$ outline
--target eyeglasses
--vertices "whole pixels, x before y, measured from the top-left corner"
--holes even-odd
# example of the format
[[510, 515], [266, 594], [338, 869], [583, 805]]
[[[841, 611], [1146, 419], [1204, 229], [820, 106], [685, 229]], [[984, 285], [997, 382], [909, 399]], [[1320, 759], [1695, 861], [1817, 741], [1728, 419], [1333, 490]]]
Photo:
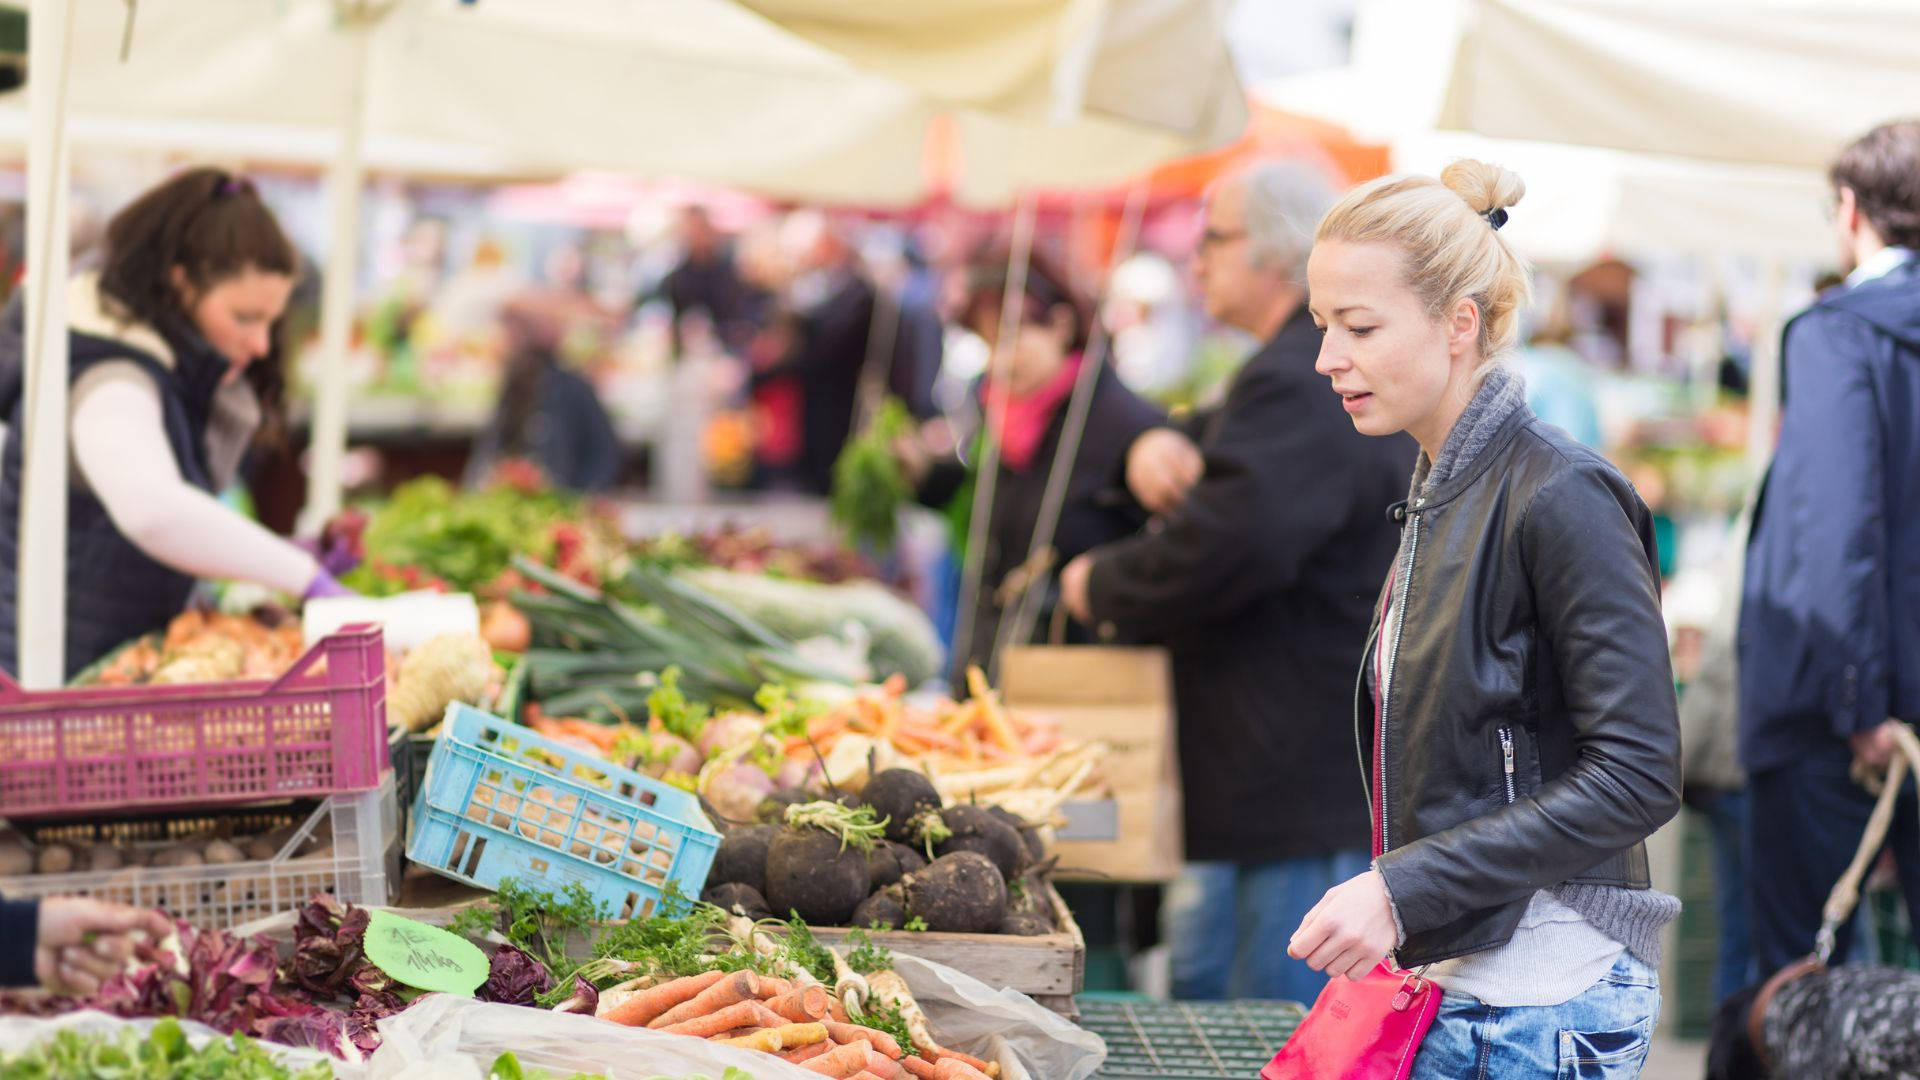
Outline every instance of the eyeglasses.
[[1199, 239], [1198, 246], [1201, 251], [1206, 251], [1218, 245], [1242, 238], [1247, 235], [1246, 230], [1221, 231], [1210, 228], [1204, 230]]

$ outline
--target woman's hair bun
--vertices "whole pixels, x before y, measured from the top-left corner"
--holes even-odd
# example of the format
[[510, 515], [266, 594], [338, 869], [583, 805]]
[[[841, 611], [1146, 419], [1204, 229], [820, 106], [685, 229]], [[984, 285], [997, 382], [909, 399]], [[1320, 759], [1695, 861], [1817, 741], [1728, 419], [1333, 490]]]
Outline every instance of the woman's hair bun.
[[1494, 210], [1503, 210], [1518, 203], [1525, 194], [1525, 184], [1518, 174], [1500, 166], [1471, 159], [1461, 159], [1450, 164], [1439, 174], [1442, 184], [1460, 196], [1476, 213], [1485, 214]]

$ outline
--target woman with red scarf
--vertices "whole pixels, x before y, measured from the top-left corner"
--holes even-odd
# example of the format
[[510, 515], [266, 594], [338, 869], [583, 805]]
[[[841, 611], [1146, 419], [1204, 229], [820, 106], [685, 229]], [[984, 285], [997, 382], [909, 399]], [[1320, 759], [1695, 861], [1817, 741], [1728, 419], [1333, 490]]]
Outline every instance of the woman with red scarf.
[[[1000, 457], [969, 643], [955, 642], [952, 672], [960, 686], [968, 664], [987, 664], [1003, 618], [1016, 610], [1029, 569], [1025, 567], [1065, 424], [1068, 405], [1083, 363], [1091, 321], [1088, 307], [1037, 257], [1028, 264], [1019, 325], [1011, 341], [1000, 341], [1007, 259], [979, 262], [968, 273], [965, 293], [954, 319], [986, 341], [997, 364], [981, 381], [973, 401], [973, 432], [958, 441], [959, 450], [934, 459], [918, 446], [902, 446], [902, 456], [923, 505], [947, 511], [956, 547], [965, 545], [986, 424], [1000, 442]], [[1104, 364], [1097, 376], [1083, 436], [1079, 443], [1051, 546], [1056, 553], [1043, 579], [1027, 587], [1042, 590], [1035, 635], [1045, 637], [1058, 596], [1057, 569], [1080, 553], [1136, 532], [1149, 517], [1127, 491], [1124, 474], [1127, 449], [1139, 433], [1165, 422], [1164, 413], [1131, 393]], [[1069, 621], [1069, 641], [1083, 632]]]

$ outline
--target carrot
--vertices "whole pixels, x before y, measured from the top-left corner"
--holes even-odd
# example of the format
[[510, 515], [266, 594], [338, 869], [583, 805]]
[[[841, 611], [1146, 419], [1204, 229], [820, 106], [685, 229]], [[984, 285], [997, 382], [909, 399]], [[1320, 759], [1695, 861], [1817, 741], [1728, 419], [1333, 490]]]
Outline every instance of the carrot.
[[665, 1012], [693, 999], [726, 977], [726, 972], [712, 971], [678, 979], [634, 993], [617, 1007], [609, 1011], [604, 1018], [626, 1026], [644, 1026]]
[[768, 975], [758, 975], [759, 985], [758, 992], [761, 997], [769, 999], [789, 993], [795, 988], [793, 982], [785, 978]]
[[923, 1058], [916, 1056], [907, 1056], [899, 1062], [907, 1073], [918, 1080], [933, 1080], [937, 1074], [936, 1066]]
[[934, 1076], [935, 1080], [988, 1080], [986, 1074], [957, 1057], [944, 1057], [935, 1067]]
[[878, 1076], [883, 1080], [897, 1080], [902, 1074], [902, 1068], [895, 1061], [878, 1051], [868, 1047], [868, 1053], [866, 1071]]
[[[957, 1080], [972, 1080], [970, 1073], [979, 1073], [989, 1078], [999, 1077], [999, 1067], [997, 1063], [992, 1064], [958, 1051], [942, 1048], [937, 1066], [950, 1062], [963, 1066], [971, 1072], [958, 1074]], [[945, 1076], [940, 1080], [949, 1080]]]
[[759, 1012], [762, 1007], [757, 1001], [749, 1000], [726, 1006], [714, 1012], [695, 1016], [679, 1023], [653, 1029], [668, 1034], [687, 1035], [705, 1039], [739, 1028], [752, 1028], [761, 1026]]
[[826, 1027], [817, 1023], [808, 1023], [761, 1029], [747, 1036], [722, 1040], [723, 1044], [773, 1054], [825, 1042], [828, 1036]]
[[902, 674], [897, 672], [885, 680], [882, 685], [883, 692], [888, 696], [896, 699], [904, 696], [909, 687], [907, 678]]
[[864, 1069], [859, 1072], [854, 1074], [849, 1080], [884, 1080], [870, 1071]]
[[954, 751], [962, 749], [962, 740], [927, 724], [903, 721], [896, 729], [896, 740], [902, 737], [912, 739], [931, 747]]
[[695, 996], [661, 1014], [647, 1024], [650, 1028], [660, 1029], [698, 1017], [702, 1017], [735, 1004], [757, 998], [758, 983], [755, 975], [748, 971], [739, 971], [715, 981]]
[[824, 1020], [830, 1013], [831, 994], [822, 986], [811, 986], [793, 990], [768, 1000], [768, 1009], [792, 1022], [803, 1023]]
[[863, 1026], [829, 1021], [825, 1025], [831, 1038], [842, 1044], [849, 1044], [862, 1039], [873, 1049], [893, 1060], [899, 1060], [904, 1054], [895, 1039], [887, 1033]]
[[793, 1063], [800, 1063], [822, 1055], [836, 1048], [836, 1044], [829, 1040], [814, 1043], [797, 1050], [780, 1054], [784, 1059]]
[[829, 1018], [840, 1023], [850, 1023], [851, 1019], [841, 998], [837, 995], [830, 995]]
[[810, 1018], [799, 1020], [793, 1020], [768, 1008], [764, 1001], [755, 1001], [757, 1007], [755, 1011], [758, 1026], [776, 1028], [786, 1026], [792, 1023], [807, 1023], [816, 1022], [821, 1018]]
[[863, 1042], [858, 1044], [842, 1046], [828, 1053], [802, 1063], [800, 1068], [823, 1075], [839, 1078], [847, 1078], [865, 1069], [870, 1048]]

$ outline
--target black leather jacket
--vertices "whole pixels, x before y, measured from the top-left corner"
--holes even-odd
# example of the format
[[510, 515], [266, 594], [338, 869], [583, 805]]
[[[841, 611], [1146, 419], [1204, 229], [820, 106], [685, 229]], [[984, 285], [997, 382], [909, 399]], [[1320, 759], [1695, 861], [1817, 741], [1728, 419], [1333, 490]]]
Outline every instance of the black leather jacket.
[[[1408, 967], [1493, 948], [1509, 941], [1532, 893], [1566, 882], [1649, 888], [1644, 839], [1675, 814], [1680, 804], [1679, 734], [1649, 511], [1616, 468], [1521, 407], [1466, 468], [1414, 503], [1393, 508], [1409, 532], [1399, 557], [1394, 617], [1383, 629], [1376, 614], [1374, 644], [1390, 668], [1385, 702], [1377, 702], [1365, 670], [1356, 694], [1356, 731], [1383, 854], [1378, 861], [1407, 936], [1395, 959]], [[1377, 730], [1384, 731], [1384, 755], [1372, 755]]]

